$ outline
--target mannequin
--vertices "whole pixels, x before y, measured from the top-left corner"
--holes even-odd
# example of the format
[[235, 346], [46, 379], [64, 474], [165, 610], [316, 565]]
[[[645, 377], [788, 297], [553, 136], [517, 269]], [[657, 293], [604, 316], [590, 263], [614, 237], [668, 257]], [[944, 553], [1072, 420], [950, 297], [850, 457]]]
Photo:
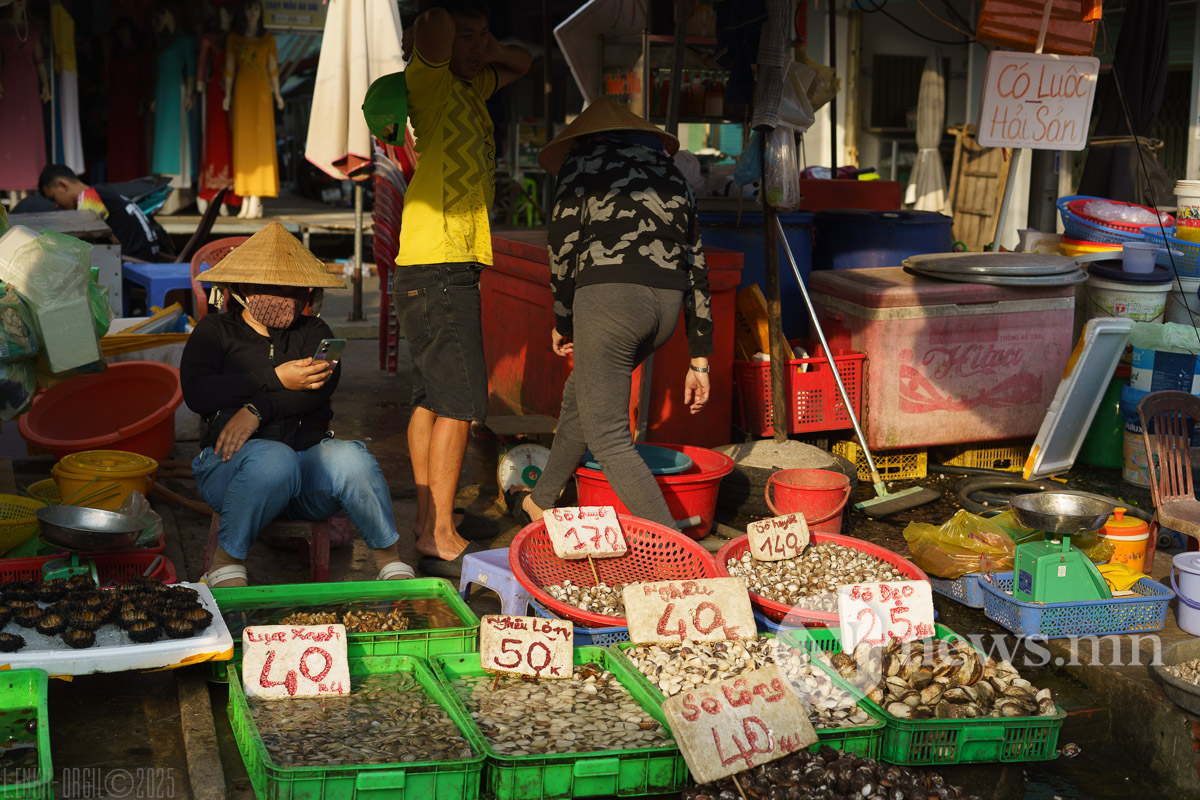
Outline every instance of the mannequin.
[[[225, 186], [232, 182], [232, 132], [228, 113], [225, 109], [224, 73], [227, 41], [235, 17], [231, 6], [222, 4], [217, 11], [218, 29], [203, 36], [198, 62], [197, 91], [204, 95], [203, 152], [197, 201], [199, 211], [203, 214], [212, 198]], [[226, 194], [219, 214], [226, 217], [231, 207], [241, 208], [243, 199], [231, 190]]]
[[78, 71], [76, 56], [74, 20], [60, 0], [54, 0], [50, 5], [51, 34], [54, 46], [53, 59], [57, 82], [56, 97], [58, 125], [53, 146], [56, 153], [55, 161], [66, 165], [78, 173], [85, 171], [80, 123], [79, 102]]
[[235, 33], [230, 33], [226, 55], [224, 108], [232, 111], [235, 192], [246, 199], [238, 216], [244, 218], [258, 218], [263, 215], [262, 198], [278, 196], [279, 186], [274, 117], [271, 101], [273, 96], [276, 108], [283, 110], [284, 102], [280, 90], [276, 44], [274, 37], [262, 28], [262, 0], [244, 0]]
[[194, 40], [178, 30], [178, 22], [170, 6], [162, 6], [154, 13], [154, 30], [159, 39], [155, 99], [150, 108], [155, 112], [153, 152], [151, 172], [173, 176], [170, 185], [175, 188], [191, 188], [192, 167], [187, 114], [192, 108], [196, 69]]
[[0, 118], [5, 121], [5, 144], [0, 149], [0, 190], [7, 190], [13, 205], [38, 186], [38, 177], [47, 162], [41, 104], [52, 99], [40, 30], [30, 23], [27, 0], [14, 0], [0, 20]]
[[108, 109], [109, 128], [107, 157], [108, 161], [107, 182], [119, 182], [134, 180], [147, 174], [148, 168], [146, 133], [146, 114], [149, 103], [145, 77], [151, 74], [152, 62], [140, 41], [135, 23], [128, 17], [122, 17], [115, 22], [113, 28], [113, 50], [110, 57], [106, 84], [110, 87]]

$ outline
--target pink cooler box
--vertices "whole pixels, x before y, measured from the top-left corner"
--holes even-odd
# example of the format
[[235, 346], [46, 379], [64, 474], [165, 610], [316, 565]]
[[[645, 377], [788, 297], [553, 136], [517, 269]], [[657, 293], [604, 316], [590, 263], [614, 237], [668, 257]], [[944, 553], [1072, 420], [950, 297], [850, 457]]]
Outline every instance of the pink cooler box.
[[883, 450], [985, 441], [1034, 436], [1054, 395], [1072, 349], [1075, 287], [1019, 288], [948, 282], [907, 274], [900, 266], [874, 269], [814, 271], [811, 276], [813, 300], [832, 347], [867, 353], [866, 430], [870, 448]]

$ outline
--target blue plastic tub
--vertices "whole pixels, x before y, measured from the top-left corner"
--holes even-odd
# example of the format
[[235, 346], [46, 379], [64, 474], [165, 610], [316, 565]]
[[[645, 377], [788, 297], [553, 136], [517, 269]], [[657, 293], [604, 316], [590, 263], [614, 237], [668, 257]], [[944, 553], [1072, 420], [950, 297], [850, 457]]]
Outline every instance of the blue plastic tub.
[[[765, 288], [765, 260], [763, 218], [761, 211], [744, 210], [739, 217], [738, 212], [716, 211], [703, 211], [698, 214], [703, 244], [741, 252], [744, 256], [739, 289], [754, 283]], [[779, 249], [781, 307], [783, 332], [788, 339], [806, 337], [808, 332], [808, 319], [801, 293], [793, 278], [782, 245]], [[787, 240], [806, 286], [812, 267], [812, 240], [813, 212], [802, 212], [779, 213], [778, 218], [784, 229]], [[746, 201], [748, 208], [752, 209], [754, 201]]]
[[1017, 600], [1012, 595], [1013, 573], [997, 573], [994, 584], [981, 580], [979, 584], [985, 594], [985, 616], [1018, 636], [1050, 639], [1080, 636], [1154, 632], [1163, 629], [1169, 604], [1176, 595], [1169, 588], [1149, 578], [1143, 578], [1132, 586], [1135, 595], [1107, 600], [1066, 603], [1037, 603]]
[[[588, 628], [575, 623], [574, 628], [574, 647], [593, 646], [606, 647], [612, 644], [630, 641], [628, 627]], [[552, 619], [562, 619], [534, 600], [530, 599], [529, 603], [534, 612], [535, 616]]]
[[[653, 475], [675, 475], [686, 471], [692, 468], [693, 462], [691, 458], [683, 452], [664, 447], [641, 443], [636, 443], [635, 447]], [[600, 471], [601, 467], [589, 449], [584, 455], [582, 461], [583, 466], [592, 470]]]
[[950, 252], [952, 248], [952, 218], [935, 212], [923, 211], [880, 211], [850, 209], [817, 211], [814, 223], [812, 269], [851, 269], [901, 266], [904, 259], [915, 255]]
[[984, 593], [981, 587], [981, 576], [977, 573], [968, 573], [955, 579], [947, 579], [929, 576], [933, 591], [950, 598], [968, 607], [975, 608], [983, 608], [985, 604]]

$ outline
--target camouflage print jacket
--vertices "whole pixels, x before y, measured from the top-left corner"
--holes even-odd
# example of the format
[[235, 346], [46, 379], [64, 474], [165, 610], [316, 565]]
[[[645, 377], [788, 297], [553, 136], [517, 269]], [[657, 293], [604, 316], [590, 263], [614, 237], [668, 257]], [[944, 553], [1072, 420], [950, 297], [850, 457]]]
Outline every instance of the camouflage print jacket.
[[633, 283], [652, 287], [684, 290], [685, 321], [691, 357], [711, 355], [713, 330], [707, 269], [698, 228], [693, 190], [668, 156], [644, 146], [601, 138], [584, 144], [564, 160], [548, 232], [556, 329], [564, 335], [572, 334], [572, 306], [576, 287], [601, 283]]

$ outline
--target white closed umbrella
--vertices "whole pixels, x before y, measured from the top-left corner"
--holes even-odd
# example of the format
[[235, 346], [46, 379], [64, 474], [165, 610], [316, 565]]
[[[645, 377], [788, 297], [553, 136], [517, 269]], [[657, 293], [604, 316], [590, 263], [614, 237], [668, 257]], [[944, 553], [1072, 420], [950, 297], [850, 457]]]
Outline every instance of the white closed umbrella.
[[401, 26], [398, 5], [390, 0], [329, 0], [314, 90], [306, 147], [306, 159], [334, 178], [345, 178], [371, 163], [373, 150], [370, 134], [361, 108], [367, 88], [376, 78], [405, 69], [401, 51]]
[[947, 213], [947, 186], [941, 156], [938, 149], [943, 135], [945, 99], [945, 84], [942, 69], [942, 58], [940, 50], [935, 49], [926, 60], [921, 79], [918, 101], [916, 141], [918, 146], [918, 152], [910, 178], [908, 193], [914, 200], [914, 209]]

